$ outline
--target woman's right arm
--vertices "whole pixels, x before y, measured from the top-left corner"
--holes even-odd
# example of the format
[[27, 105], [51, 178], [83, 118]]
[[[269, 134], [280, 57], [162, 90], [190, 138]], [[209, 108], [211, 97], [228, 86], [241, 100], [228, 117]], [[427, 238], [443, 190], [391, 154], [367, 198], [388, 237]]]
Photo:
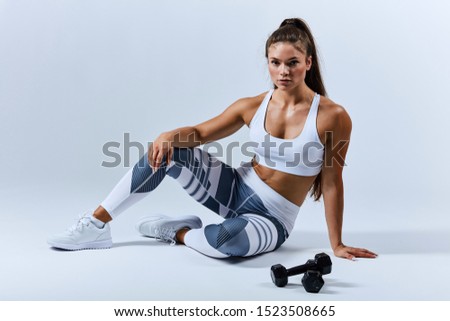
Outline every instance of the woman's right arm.
[[172, 157], [173, 147], [194, 147], [229, 136], [241, 128], [247, 121], [248, 115], [252, 108], [258, 100], [259, 96], [252, 98], [246, 98], [240, 99], [231, 105], [220, 114], [213, 118], [194, 126], [181, 127], [161, 134], [157, 137], [149, 147], [148, 156], [149, 163], [154, 170], [158, 170], [163, 158], [166, 154], [169, 161]]

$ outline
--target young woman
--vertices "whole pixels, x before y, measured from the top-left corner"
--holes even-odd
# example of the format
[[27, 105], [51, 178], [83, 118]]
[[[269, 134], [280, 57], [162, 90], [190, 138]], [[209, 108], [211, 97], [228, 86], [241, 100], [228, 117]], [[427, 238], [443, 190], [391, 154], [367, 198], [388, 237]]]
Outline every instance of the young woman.
[[[72, 227], [64, 233], [49, 238], [48, 243], [54, 247], [71, 250], [112, 247], [112, 241], [108, 222], [156, 188], [166, 175], [176, 179], [193, 198], [224, 218], [223, 223], [204, 226], [199, 218], [191, 215], [172, 218], [165, 216], [148, 217], [138, 222], [137, 227], [141, 234], [172, 243], [184, 244], [208, 256], [219, 258], [234, 256], [246, 257], [275, 250], [286, 240], [292, 231], [299, 210], [309, 191], [316, 201], [323, 196], [330, 243], [335, 256], [350, 259], [357, 257], [376, 258], [376, 254], [366, 249], [347, 246], [342, 241], [342, 230], [344, 199], [342, 172], [351, 132], [351, 120], [345, 109], [327, 98], [321, 75], [315, 42], [307, 24], [301, 18], [285, 19], [266, 41], [266, 54], [270, 76], [275, 88], [255, 97], [239, 99], [219, 115], [195, 126], [179, 128], [160, 134], [150, 146], [148, 152], [122, 179], [93, 213], [87, 213]], [[196, 146], [220, 139], [234, 133], [244, 125], [249, 127], [254, 156], [251, 161], [237, 168], [230, 167]]]

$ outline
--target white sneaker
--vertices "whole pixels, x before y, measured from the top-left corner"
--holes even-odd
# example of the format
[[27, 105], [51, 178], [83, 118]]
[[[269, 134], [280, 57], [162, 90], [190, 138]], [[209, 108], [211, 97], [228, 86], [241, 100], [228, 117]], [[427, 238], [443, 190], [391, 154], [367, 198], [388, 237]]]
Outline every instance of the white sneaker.
[[101, 228], [96, 227], [92, 222], [89, 217], [93, 212], [87, 212], [80, 217], [77, 223], [72, 226], [63, 233], [52, 236], [48, 238], [47, 242], [50, 246], [61, 249], [68, 250], [100, 249], [105, 248], [109, 248], [113, 245], [112, 241], [110, 227], [107, 223]]
[[202, 227], [202, 222], [199, 217], [190, 215], [174, 218], [169, 217], [164, 215], [159, 215], [157, 216], [153, 216], [145, 217], [139, 220], [136, 224], [136, 229], [143, 235], [148, 237], [155, 238], [158, 240], [170, 243], [173, 246], [176, 242], [176, 234], [181, 228], [197, 229]]

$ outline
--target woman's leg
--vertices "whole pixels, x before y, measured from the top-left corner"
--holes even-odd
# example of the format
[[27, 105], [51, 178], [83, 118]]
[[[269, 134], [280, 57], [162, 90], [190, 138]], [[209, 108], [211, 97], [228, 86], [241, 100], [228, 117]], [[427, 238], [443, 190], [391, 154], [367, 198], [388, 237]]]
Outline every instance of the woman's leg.
[[233, 256], [251, 256], [266, 252], [272, 251], [280, 246], [287, 237], [287, 233], [283, 225], [273, 217], [258, 194], [246, 184], [236, 170], [213, 158], [205, 152], [199, 149], [193, 149], [191, 154], [185, 154], [187, 150], [179, 150], [174, 155], [176, 165], [168, 170], [167, 174], [178, 180], [190, 195], [216, 213], [226, 219], [220, 224], [213, 224], [202, 228], [189, 230], [183, 228], [179, 218], [174, 218], [172, 222], [166, 217], [162, 219], [149, 218], [140, 222], [139, 231], [147, 236], [160, 238], [159, 234], [162, 230], [169, 241], [175, 240], [211, 257], [222, 258]]
[[164, 159], [162, 166], [154, 173], [148, 162], [146, 153], [135, 166], [127, 172], [96, 210], [94, 215], [88, 212], [83, 215], [76, 224], [63, 233], [52, 236], [48, 239], [48, 243], [54, 247], [72, 250], [77, 250], [95, 248], [104, 248], [111, 247], [112, 243], [109, 224], [104, 224], [121, 213], [146, 196], [158, 186], [167, 175], [175, 178], [193, 198], [215, 212], [225, 217], [231, 214], [227, 206], [232, 197], [232, 185], [234, 184], [235, 170], [198, 148], [174, 148], [173, 156], [169, 166]]
[[[173, 175], [179, 182], [184, 170], [186, 174], [182, 187], [190, 186], [188, 192], [203, 204], [226, 219], [220, 224], [214, 224], [198, 229], [186, 230], [178, 218], [149, 218], [141, 221], [138, 228], [143, 235], [164, 239], [171, 242], [176, 241], [183, 243], [199, 252], [212, 257], [221, 258], [232, 256], [250, 256], [271, 251], [279, 247], [287, 237], [287, 233], [284, 227], [272, 214], [258, 194], [248, 185], [244, 181], [237, 171], [221, 163], [220, 166], [208, 166], [208, 162], [201, 162], [204, 164], [202, 170], [210, 175], [194, 175], [190, 174], [189, 166], [179, 166], [177, 175]], [[206, 177], [210, 177], [203, 185], [193, 182], [193, 177]], [[196, 160], [208, 155], [200, 150], [196, 150]], [[278, 205], [271, 203], [272, 210]], [[270, 199], [269, 195], [261, 194]], [[159, 236], [162, 231], [164, 236]], [[171, 169], [167, 173], [171, 175]]]
[[216, 258], [224, 258], [232, 256], [243, 257], [253, 256], [259, 254], [272, 251], [281, 245], [279, 242], [279, 229], [273, 221], [265, 217], [254, 214], [243, 214], [238, 217], [224, 220], [221, 224], [212, 224], [200, 229], [195, 229], [181, 232], [177, 237], [183, 244], [205, 255]]
[[158, 186], [167, 175], [177, 180], [184, 189], [196, 200], [216, 213], [224, 217], [232, 216], [234, 213], [228, 206], [232, 200], [233, 196], [233, 188], [236, 177], [235, 170], [209, 154], [198, 148], [174, 148], [174, 150], [171, 162], [167, 165], [165, 160], [160, 168], [154, 173], [147, 160], [147, 154], [145, 154], [135, 166], [128, 171], [100, 205], [97, 211], [108, 219], [114, 218], [137, 202], [145, 197]]
[[[235, 170], [202, 150], [198, 148], [174, 148], [173, 157], [169, 165], [164, 161], [158, 171], [154, 172], [148, 163], [146, 153], [140, 160], [119, 182], [100, 205], [98, 211], [102, 211], [104, 222], [114, 218], [155, 189], [167, 175], [177, 180], [181, 185], [194, 199], [226, 219], [222, 224], [207, 226], [203, 229], [188, 232], [185, 239], [186, 244], [204, 254], [216, 257], [239, 256], [248, 256], [270, 251], [280, 246], [285, 239], [285, 233], [280, 223], [269, 217], [264, 217], [268, 212], [261, 200], [251, 188], [244, 184]], [[75, 244], [73, 249], [80, 249], [87, 248], [97, 242], [99, 231], [93, 228], [88, 220], [83, 219], [81, 229], [77, 228], [75, 238], [71, 234], [69, 242]], [[57, 237], [50, 244], [57, 247], [61, 246], [61, 237]], [[110, 241], [109, 227], [106, 223], [107, 233], [103, 233], [101, 237]], [[245, 214], [247, 213], [257, 213], [261, 215]], [[83, 231], [90, 234], [84, 236]], [[67, 234], [64, 238], [66, 243]]]

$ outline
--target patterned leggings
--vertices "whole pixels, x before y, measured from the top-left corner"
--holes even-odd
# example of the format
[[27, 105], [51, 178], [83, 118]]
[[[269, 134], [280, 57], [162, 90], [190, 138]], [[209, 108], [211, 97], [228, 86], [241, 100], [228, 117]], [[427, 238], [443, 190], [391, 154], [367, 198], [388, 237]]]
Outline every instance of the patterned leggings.
[[[298, 211], [298, 207], [291, 203], [283, 206], [263, 202], [262, 198], [271, 198], [266, 195], [259, 194], [245, 182], [245, 173], [252, 169], [248, 164], [246, 168], [242, 166], [237, 169], [231, 167], [199, 148], [174, 148], [172, 159], [168, 166], [165, 159], [160, 167], [155, 173], [149, 165], [146, 154], [124, 176], [101, 204], [108, 212], [114, 218], [132, 205], [146, 196], [159, 185], [166, 175], [173, 178], [197, 201], [224, 218], [222, 224], [213, 224], [205, 226], [200, 229], [194, 229], [187, 232], [184, 241], [187, 246], [211, 257], [222, 258], [233, 256], [247, 257], [275, 250], [285, 241], [291, 228], [286, 228], [282, 216], [286, 213], [294, 221]], [[279, 208], [283, 208], [281, 213], [276, 213]]]

